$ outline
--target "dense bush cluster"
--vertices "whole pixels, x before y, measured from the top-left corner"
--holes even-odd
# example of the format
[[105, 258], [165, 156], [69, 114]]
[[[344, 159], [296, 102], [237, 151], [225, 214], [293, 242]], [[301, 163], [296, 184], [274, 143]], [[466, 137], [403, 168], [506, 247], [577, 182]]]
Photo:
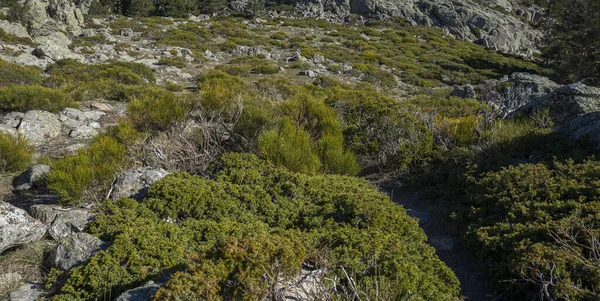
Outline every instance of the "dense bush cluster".
[[251, 154], [225, 154], [211, 169], [214, 180], [186, 174], [173, 174], [152, 185], [146, 197], [140, 202], [124, 199], [108, 204], [91, 228], [91, 232], [113, 243], [109, 248], [94, 255], [89, 262], [68, 272], [58, 292], [57, 300], [79, 299], [88, 300], [113, 296], [144, 281], [167, 275], [171, 278], [155, 297], [159, 299], [255, 299], [272, 295], [278, 282], [296, 276], [302, 268], [322, 269], [333, 279], [339, 279], [334, 291], [332, 284], [322, 281], [324, 297], [349, 293], [355, 288], [348, 281], [353, 281], [361, 288], [372, 287], [363, 293], [375, 293], [372, 286], [377, 281], [390, 284], [386, 294], [394, 299], [410, 297], [416, 300], [456, 300], [458, 296], [458, 283], [451, 271], [436, 257], [432, 248], [424, 243], [425, 237], [415, 221], [407, 216], [404, 210], [363, 180], [340, 176], [309, 176], [288, 171], [261, 160]]
[[505, 291], [517, 296], [526, 296], [549, 300], [594, 300], [598, 297], [596, 289], [600, 284], [600, 262], [598, 257], [600, 232], [598, 227], [600, 207], [598, 180], [600, 176], [600, 164], [594, 160], [578, 164], [568, 161], [548, 164], [526, 164], [484, 174], [474, 185], [471, 195], [467, 235], [477, 254], [495, 276], [506, 286]]

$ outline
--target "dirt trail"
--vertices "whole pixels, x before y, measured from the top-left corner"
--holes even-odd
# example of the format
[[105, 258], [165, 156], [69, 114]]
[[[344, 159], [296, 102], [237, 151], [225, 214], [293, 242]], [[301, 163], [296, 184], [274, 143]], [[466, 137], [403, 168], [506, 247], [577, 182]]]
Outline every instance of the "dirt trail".
[[387, 194], [393, 196], [393, 201], [403, 206], [409, 215], [418, 219], [420, 227], [424, 230], [428, 237], [428, 243], [434, 247], [440, 259], [446, 263], [454, 272], [461, 284], [462, 295], [465, 300], [472, 301], [485, 301], [502, 300], [494, 291], [489, 280], [474, 257], [465, 249], [456, 233], [453, 233], [452, 228], [444, 217], [439, 211], [435, 209], [435, 205], [424, 202], [419, 200], [418, 194], [410, 194], [389, 190], [384, 190]]

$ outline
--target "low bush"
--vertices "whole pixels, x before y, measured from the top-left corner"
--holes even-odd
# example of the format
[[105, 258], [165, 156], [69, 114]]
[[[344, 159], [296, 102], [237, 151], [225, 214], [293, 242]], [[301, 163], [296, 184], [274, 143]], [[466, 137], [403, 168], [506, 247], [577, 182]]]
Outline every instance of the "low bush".
[[49, 160], [48, 164], [53, 168], [47, 177], [47, 187], [61, 197], [61, 203], [68, 205], [77, 205], [83, 201], [98, 200], [104, 197], [116, 173], [124, 167], [126, 159], [125, 146], [110, 137], [100, 137], [100, 138], [87, 148], [82, 149], [75, 155]]
[[11, 172], [18, 172], [30, 166], [32, 160], [33, 148], [25, 137], [19, 135], [15, 137], [9, 134], [0, 131], [0, 173]]
[[[310, 265], [323, 270], [327, 279], [334, 279], [334, 284], [323, 280], [317, 284], [322, 292], [343, 298], [343, 292], [359, 294], [376, 289], [375, 282], [388, 283], [386, 294], [402, 299], [411, 296], [424, 299], [455, 300], [459, 297], [458, 282], [452, 273], [436, 256], [433, 248], [425, 244], [426, 237], [415, 220], [407, 216], [404, 210], [364, 180], [340, 176], [310, 176], [294, 173], [247, 154], [230, 153], [223, 156], [210, 170], [214, 180], [183, 174], [170, 175], [152, 185], [145, 199], [140, 202], [124, 199], [106, 205], [90, 228], [92, 233], [112, 242], [108, 248], [95, 254], [88, 262], [67, 272], [58, 284], [56, 300], [98, 299], [116, 295], [143, 282], [168, 275], [170, 281], [153, 296], [159, 300], [182, 298], [187, 299], [253, 299], [273, 296], [279, 283], [297, 276], [302, 267]], [[359, 283], [360, 291], [347, 281]]]
[[165, 91], [165, 92], [152, 96], [148, 95], [134, 98], [128, 103], [127, 110], [127, 116], [135, 128], [141, 131], [163, 131], [179, 122], [183, 122], [186, 116], [195, 106], [194, 96], [188, 95], [184, 95], [178, 96], [173, 93]]
[[474, 183], [471, 191], [472, 199], [469, 203], [472, 207], [466, 214], [468, 225], [467, 237], [474, 250], [506, 292], [516, 298], [542, 298], [584, 300], [592, 300], [597, 297], [596, 287], [600, 286], [600, 263], [595, 255], [599, 247], [598, 213], [600, 209], [598, 180], [600, 176], [600, 163], [591, 160], [578, 164], [572, 161], [543, 164], [527, 164], [505, 168], [499, 171], [487, 173]]
[[15, 85], [36, 85], [42, 83], [42, 78], [41, 74], [42, 70], [38, 68], [29, 66], [23, 66], [16, 64], [6, 62], [0, 59], [0, 87], [4, 86]]
[[185, 59], [171, 58], [160, 58], [157, 64], [160, 65], [171, 66], [179, 68], [183, 68], [187, 66], [187, 62]]
[[78, 106], [68, 94], [61, 91], [39, 86], [8, 86], [6, 87], [0, 87], [0, 111], [14, 111], [43, 110], [53, 112], [57, 112], [67, 107], [77, 108]]

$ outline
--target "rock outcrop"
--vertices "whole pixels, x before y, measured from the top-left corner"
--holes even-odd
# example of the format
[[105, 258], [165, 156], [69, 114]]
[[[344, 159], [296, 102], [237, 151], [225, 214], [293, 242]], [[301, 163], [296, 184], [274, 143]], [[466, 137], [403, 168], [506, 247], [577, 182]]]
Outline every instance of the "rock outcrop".
[[29, 190], [37, 186], [41, 186], [45, 181], [46, 175], [50, 172], [51, 168], [49, 165], [42, 164], [38, 164], [31, 167], [24, 172], [15, 179], [13, 185], [15, 191], [20, 191]]
[[25, 0], [24, 4], [27, 9], [24, 13], [23, 20], [28, 24], [29, 32], [34, 37], [49, 35], [55, 32], [62, 31], [67, 31], [76, 34], [81, 33], [81, 27], [84, 23], [84, 18], [80, 9], [71, 0]]
[[147, 300], [151, 299], [153, 295], [157, 292], [160, 287], [159, 285], [151, 281], [142, 286], [126, 291], [119, 296], [115, 301], [140, 301]]
[[489, 48], [506, 53], [515, 54], [530, 58], [536, 50], [538, 41], [542, 38], [542, 33], [526, 22], [517, 17], [517, 12], [529, 19], [539, 21], [542, 15], [539, 9], [534, 12], [513, 5], [505, 0], [488, 1], [487, 5], [479, 2], [448, 0], [309, 0], [297, 1], [296, 10], [305, 17], [318, 18], [345, 18], [352, 14], [357, 14], [372, 18], [385, 19], [392, 17], [400, 17], [415, 25], [433, 26], [443, 28], [445, 33], [458, 38], [475, 42]]
[[58, 240], [57, 246], [52, 250], [49, 256], [48, 261], [51, 265], [59, 269], [68, 270], [86, 261], [96, 252], [102, 249], [104, 244], [99, 238], [86, 233], [74, 233], [66, 237]]
[[119, 199], [124, 197], [128, 197], [136, 199], [140, 199], [144, 197], [150, 185], [168, 175], [168, 172], [163, 169], [157, 169], [149, 167], [142, 167], [134, 170], [127, 171], [119, 176], [113, 186], [113, 190], [111, 195], [112, 199]]
[[0, 253], [10, 248], [40, 240], [45, 234], [47, 230], [47, 227], [27, 214], [24, 210], [16, 207], [8, 203], [0, 201]]

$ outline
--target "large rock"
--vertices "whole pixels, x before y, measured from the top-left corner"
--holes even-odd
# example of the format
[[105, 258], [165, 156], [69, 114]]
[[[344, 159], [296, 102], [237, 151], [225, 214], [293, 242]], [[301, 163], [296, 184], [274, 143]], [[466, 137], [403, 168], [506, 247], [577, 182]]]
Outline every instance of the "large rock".
[[[352, 14], [357, 14], [369, 17], [384, 19], [391, 17], [401, 17], [414, 25], [434, 26], [443, 28], [446, 33], [461, 39], [476, 42], [485, 46], [502, 52], [521, 55], [527, 57], [532, 57], [537, 48], [539, 40], [543, 37], [541, 32], [512, 14], [509, 9], [515, 9], [510, 3], [497, 1], [493, 4], [483, 5], [480, 1], [432, 0], [301, 0], [296, 2], [296, 8], [298, 12], [306, 17], [319, 18], [345, 18]], [[502, 6], [507, 12], [497, 8]]]
[[68, 270], [86, 261], [96, 252], [102, 249], [104, 245], [103, 241], [96, 237], [86, 233], [80, 232], [82, 233], [74, 233], [64, 238], [58, 240], [58, 244], [56, 246], [51, 252], [48, 261], [52, 266], [64, 270]]
[[48, 139], [60, 136], [62, 125], [55, 115], [49, 112], [37, 110], [32, 110], [27, 112], [23, 117], [18, 128], [17, 132], [23, 135], [33, 143], [38, 144]]
[[260, 46], [236, 46], [236, 47], [233, 51], [234, 54], [239, 55], [256, 56], [260, 55], [264, 55], [266, 59], [271, 57], [271, 53], [264, 49]]
[[25, 0], [24, 4], [27, 9], [23, 16], [24, 22], [29, 23], [30, 34], [37, 37], [51, 34], [60, 31], [68, 31], [77, 34], [81, 33], [81, 27], [84, 23], [84, 18], [81, 11], [72, 1], [66, 0]]
[[32, 188], [41, 186], [45, 181], [46, 176], [50, 172], [51, 168], [49, 165], [42, 164], [38, 164], [31, 167], [24, 172], [16, 178], [13, 184], [16, 191], [20, 191], [29, 190]]
[[144, 197], [150, 185], [168, 175], [168, 172], [161, 168], [157, 169], [150, 167], [142, 167], [134, 170], [127, 171], [119, 176], [114, 184], [112, 193], [111, 195], [112, 199], [119, 199], [125, 197], [130, 197], [136, 199], [140, 199]]
[[23, 210], [3, 201], [0, 201], [0, 253], [10, 248], [24, 244], [34, 242], [40, 240], [45, 235], [47, 228], [45, 225], [31, 217]]
[[56, 61], [64, 59], [72, 59], [80, 61], [84, 60], [84, 57], [82, 55], [74, 53], [65, 45], [61, 43], [56, 43], [55, 41], [49, 40], [35, 49], [35, 55], [41, 58], [46, 57], [52, 60], [52, 61]]
[[19, 23], [12, 23], [8, 21], [2, 20], [0, 20], [0, 29], [4, 30], [6, 33], [22, 38], [31, 38], [25, 27]]
[[151, 300], [152, 296], [157, 292], [160, 287], [160, 285], [153, 282], [154, 281], [150, 281], [142, 286], [126, 291], [119, 296], [115, 301], [140, 301]]
[[91, 213], [86, 210], [80, 209], [65, 209], [57, 205], [39, 204], [30, 206], [28, 210], [32, 217], [33, 217], [40, 221], [51, 225], [48, 231], [52, 239], [59, 240], [68, 236], [74, 233], [81, 232], [86, 228], [89, 223], [93, 221], [95, 214]]
[[499, 80], [492, 80], [487, 82], [486, 87], [486, 92], [483, 97], [484, 100], [498, 109], [501, 112], [500, 117], [508, 117], [522, 113], [527, 114], [537, 109], [545, 107], [549, 107], [560, 121], [571, 116], [592, 113], [600, 110], [600, 88], [591, 87], [580, 83], [576, 83], [568, 85], [560, 85], [543, 76], [524, 73], [514, 73]]

